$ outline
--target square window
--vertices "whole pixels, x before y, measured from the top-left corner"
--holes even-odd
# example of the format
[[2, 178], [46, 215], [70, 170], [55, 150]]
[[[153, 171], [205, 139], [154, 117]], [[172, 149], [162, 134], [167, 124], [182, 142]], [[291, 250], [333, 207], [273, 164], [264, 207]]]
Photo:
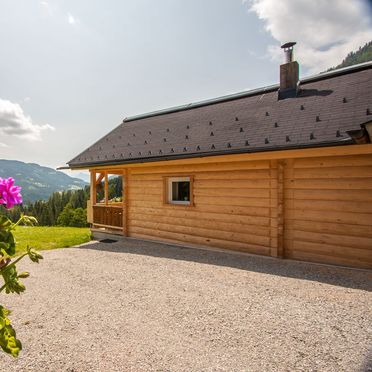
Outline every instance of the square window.
[[191, 177], [172, 177], [167, 179], [167, 201], [169, 204], [173, 204], [190, 205], [191, 203], [192, 194]]

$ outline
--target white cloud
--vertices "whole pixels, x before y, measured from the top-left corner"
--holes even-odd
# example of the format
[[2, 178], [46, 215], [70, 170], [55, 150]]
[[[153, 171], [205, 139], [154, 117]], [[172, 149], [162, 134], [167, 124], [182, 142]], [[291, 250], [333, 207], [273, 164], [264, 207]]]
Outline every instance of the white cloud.
[[23, 100], [24, 102], [28, 102], [32, 99], [31, 98], [27, 96], [27, 98], [26, 96]]
[[41, 140], [41, 135], [42, 131], [47, 130], [55, 130], [55, 128], [48, 124], [43, 125], [39, 125], [33, 124], [31, 118], [25, 115], [23, 110], [21, 106], [8, 100], [0, 99], [0, 133], [4, 135], [21, 137], [32, 141], [35, 140]]
[[242, 0], [248, 4], [250, 10], [256, 13], [259, 18], [264, 21], [266, 31], [270, 33], [272, 37], [278, 41], [278, 45], [270, 45], [267, 50], [273, 59], [282, 61], [284, 57], [279, 44], [291, 41], [297, 41], [295, 54], [300, 64], [308, 69], [310, 73], [320, 72], [340, 63], [350, 51], [353, 51], [372, 39], [372, 27], [370, 13], [367, 2], [360, 0], [279, 0]]
[[4, 143], [0, 142], [0, 147], [5, 148], [9, 148], [10, 146]]
[[52, 14], [53, 16], [53, 11], [49, 3], [47, 2], [49, 1], [40, 1], [41, 6], [46, 10], [47, 14], [51, 16]]
[[71, 24], [75, 24], [76, 22], [76, 20], [74, 16], [70, 13], [68, 13], [68, 23]]

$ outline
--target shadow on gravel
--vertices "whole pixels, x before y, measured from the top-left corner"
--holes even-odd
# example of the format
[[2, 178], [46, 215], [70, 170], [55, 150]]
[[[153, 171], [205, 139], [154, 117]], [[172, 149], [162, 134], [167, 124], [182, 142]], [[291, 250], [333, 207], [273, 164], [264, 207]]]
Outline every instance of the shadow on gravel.
[[361, 372], [372, 372], [372, 350], [370, 350], [369, 355], [367, 357], [365, 362], [360, 371]]
[[318, 265], [304, 262], [298, 262], [251, 255], [247, 255], [225, 252], [211, 251], [175, 245], [171, 245], [134, 239], [130, 239], [120, 238], [118, 241], [110, 244], [100, 242], [79, 247], [77, 249], [92, 250], [98, 250], [112, 252], [143, 255], [165, 258], [176, 260], [191, 261], [204, 264], [224, 266], [243, 270], [279, 276], [319, 282], [332, 285], [369, 291], [372, 291], [372, 272], [356, 270], [352, 269]]

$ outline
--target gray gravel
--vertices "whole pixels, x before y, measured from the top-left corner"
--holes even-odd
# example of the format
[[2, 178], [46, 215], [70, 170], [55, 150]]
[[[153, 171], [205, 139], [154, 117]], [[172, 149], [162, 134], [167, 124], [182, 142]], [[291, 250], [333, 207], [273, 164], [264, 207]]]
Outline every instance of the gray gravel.
[[238, 254], [205, 251], [127, 239], [113, 244], [98, 243], [78, 248], [71, 248], [44, 252], [45, 259], [40, 265], [23, 263], [20, 268], [31, 271], [32, 276], [26, 280], [27, 292], [21, 296], [2, 295], [0, 301], [14, 310], [12, 317], [25, 349], [17, 360], [0, 353], [0, 371], [241, 371], [365, 371], [371, 368], [369, 349], [371, 345], [372, 274], [367, 272]]

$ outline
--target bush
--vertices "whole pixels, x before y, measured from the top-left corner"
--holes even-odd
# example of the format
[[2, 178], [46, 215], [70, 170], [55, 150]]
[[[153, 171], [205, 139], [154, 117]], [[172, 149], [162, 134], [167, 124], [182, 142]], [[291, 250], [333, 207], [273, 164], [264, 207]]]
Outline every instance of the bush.
[[58, 217], [57, 222], [58, 226], [77, 227], [85, 227], [88, 225], [87, 222], [87, 216], [86, 209], [80, 208], [73, 209], [71, 204], [69, 203], [68, 203]]
[[86, 209], [80, 208], [78, 208], [74, 210], [73, 215], [70, 226], [73, 227], [86, 227], [87, 225], [87, 213]]

